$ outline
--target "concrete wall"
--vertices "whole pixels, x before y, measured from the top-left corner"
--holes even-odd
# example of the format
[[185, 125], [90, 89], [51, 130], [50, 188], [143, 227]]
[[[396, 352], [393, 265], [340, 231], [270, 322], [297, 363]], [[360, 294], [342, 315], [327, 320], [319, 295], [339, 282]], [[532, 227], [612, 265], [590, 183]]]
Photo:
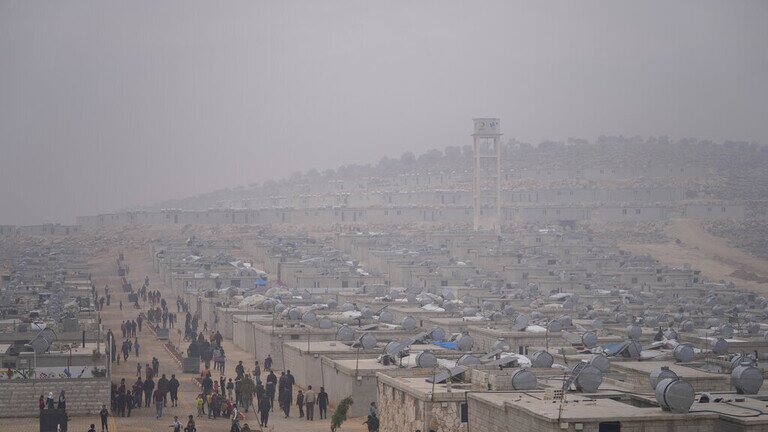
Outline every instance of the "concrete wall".
[[48, 392], [53, 392], [57, 401], [60, 390], [65, 390], [67, 398], [67, 414], [72, 415], [91, 415], [96, 416], [100, 410], [102, 404], [110, 405], [110, 380], [106, 378], [85, 378], [81, 379], [20, 380], [0, 380], [0, 417], [35, 417], [39, 416], [38, 399], [41, 394], [47, 396]]

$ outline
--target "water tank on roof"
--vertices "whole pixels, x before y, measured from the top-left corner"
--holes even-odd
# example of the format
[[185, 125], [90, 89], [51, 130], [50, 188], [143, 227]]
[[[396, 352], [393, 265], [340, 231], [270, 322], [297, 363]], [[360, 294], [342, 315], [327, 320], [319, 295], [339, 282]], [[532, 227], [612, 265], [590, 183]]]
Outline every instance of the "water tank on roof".
[[288, 309], [287, 314], [288, 318], [291, 320], [298, 320], [302, 317], [301, 311], [297, 308], [293, 307]]
[[483, 311], [484, 310], [495, 310], [494, 303], [493, 303], [489, 301], [484, 301], [482, 304]]
[[717, 318], [713, 317], [709, 318], [705, 321], [705, 327], [708, 328], [712, 328], [719, 327], [721, 324], [721, 320]]
[[589, 359], [588, 363], [597, 368], [603, 373], [607, 373], [610, 369], [610, 360], [605, 356], [601, 354], [594, 354]]
[[728, 349], [728, 343], [725, 339], [721, 338], [714, 338], [710, 340], [710, 346], [713, 352], [718, 355], [727, 353]]
[[394, 322], [394, 317], [393, 313], [387, 310], [385, 310], [380, 313], [378, 321], [382, 323], [390, 324]]
[[355, 331], [346, 325], [341, 325], [337, 331], [336, 335], [336, 339], [343, 342], [350, 342], [354, 340]]
[[403, 329], [407, 331], [411, 331], [415, 329], [418, 325], [418, 321], [412, 316], [408, 315], [403, 319], [402, 324]]
[[733, 370], [744, 363], [747, 363], [751, 365], [755, 365], [754, 364], [753, 360], [749, 357], [741, 354], [736, 354], [731, 358], [730, 362], [731, 366], [731, 370]]
[[301, 318], [302, 322], [306, 325], [314, 325], [317, 323], [318, 319], [316, 313], [311, 310], [304, 313]]
[[369, 333], [364, 333], [359, 339], [358, 341], [360, 345], [363, 349], [368, 350], [375, 348], [377, 344], [377, 341], [375, 337]]
[[465, 307], [462, 311], [462, 316], [467, 317], [472, 317], [477, 315], [477, 309], [473, 307]]
[[626, 346], [622, 353], [622, 357], [635, 358], [639, 358], [642, 351], [642, 347], [640, 343], [634, 340], [626, 341]]
[[560, 316], [559, 320], [561, 323], [562, 327], [567, 328], [572, 327], [572, 319], [570, 315], [565, 315], [561, 317]]
[[523, 329], [528, 326], [529, 322], [529, 318], [525, 315], [521, 314], [516, 317], [514, 327], [522, 330]]
[[559, 333], [562, 329], [562, 325], [560, 321], [558, 320], [553, 320], [548, 323], [546, 328], [549, 333]]
[[366, 306], [361, 309], [361, 318], [366, 319], [372, 319], [373, 315], [373, 312], [371, 308], [367, 306]]
[[627, 322], [627, 315], [624, 313], [618, 312], [620, 313], [616, 313], [614, 318], [617, 323], [622, 324]]
[[759, 333], [760, 329], [761, 328], [759, 323], [755, 322], [751, 322], [747, 324], [747, 332], [752, 335], [757, 334]]
[[274, 307], [274, 312], [277, 314], [282, 314], [287, 308], [287, 306], [285, 304], [281, 303], [277, 303]]
[[603, 374], [597, 367], [587, 364], [578, 375], [575, 381], [575, 383], [577, 390], [587, 393], [593, 393], [597, 391], [603, 380]]
[[591, 324], [593, 330], [599, 330], [603, 328], [603, 321], [599, 319], [594, 319]]
[[553, 366], [554, 360], [553, 356], [545, 350], [541, 350], [533, 353], [531, 357], [531, 361], [532, 367], [537, 368], [549, 368]]
[[655, 369], [651, 371], [649, 378], [650, 385], [652, 389], [655, 389], [657, 385], [661, 380], [671, 378], [677, 378], [678, 376], [675, 372], [671, 370], [666, 366], [662, 366], [658, 369]]
[[537, 311], [532, 311], [530, 315], [532, 320], [539, 320], [544, 318], [544, 316], [541, 312]]
[[318, 320], [317, 325], [320, 329], [328, 329], [333, 328], [334, 324], [332, 320], [330, 318], [323, 316], [325, 317], [322, 317]]
[[753, 366], [751, 361], [749, 360], [743, 362], [732, 371], [731, 376], [732, 385], [736, 388], [738, 394], [757, 394], [759, 391], [763, 383], [763, 375], [761, 370]]
[[734, 334], [734, 330], [732, 326], [731, 325], [726, 323], [726, 324], [721, 325], [718, 330], [720, 335], [724, 338], [728, 339], [732, 338]]
[[688, 344], [679, 344], [674, 348], [673, 353], [674, 358], [678, 362], [687, 363], [692, 361], [694, 356], [694, 349], [692, 345]]
[[457, 361], [457, 365], [459, 366], [481, 365], [481, 362], [479, 358], [473, 355], [469, 354], [463, 354]]
[[423, 297], [419, 302], [422, 307], [425, 306], [429, 305], [433, 303], [433, 300], [429, 297]]
[[430, 338], [435, 341], [444, 341], [446, 337], [446, 333], [444, 329], [438, 326], [433, 328], [430, 332]]
[[581, 339], [583, 344], [585, 348], [589, 349], [593, 348], [597, 346], [598, 338], [596, 333], [591, 331], [590, 332], [586, 332], [583, 334]]
[[655, 393], [656, 399], [663, 411], [669, 411], [677, 413], [688, 413], [695, 399], [695, 393], [693, 387], [688, 383], [678, 378], [667, 378], [658, 382], [655, 388]]
[[679, 336], [677, 332], [676, 331], [672, 329], [669, 329], [664, 332], [664, 337], [669, 340], [678, 340]]
[[431, 368], [435, 367], [438, 363], [437, 358], [431, 351], [427, 350], [420, 353], [416, 355], [416, 365], [421, 368]]
[[499, 338], [493, 345], [491, 348], [491, 351], [500, 350], [504, 352], [509, 352], [510, 350], [510, 345], [505, 339], [501, 338]]
[[354, 305], [352, 303], [346, 302], [341, 306], [340, 310], [343, 312], [348, 312], [353, 311], [356, 309]]
[[537, 379], [535, 375], [526, 369], [520, 369], [513, 373], [511, 377], [512, 385], [513, 389], [520, 391], [533, 390], [537, 387]]
[[508, 305], [503, 308], [502, 313], [506, 316], [513, 316], [515, 313], [515, 307], [512, 305]]
[[334, 299], [329, 299], [326, 304], [327, 304], [329, 309], [336, 309], [338, 305], [338, 302]]
[[682, 322], [680, 326], [680, 330], [686, 332], [690, 332], [694, 330], [695, 326], [694, 322], [690, 320], [686, 320]]
[[631, 325], [626, 328], [627, 337], [632, 340], [638, 340], [641, 338], [642, 334], [642, 330], [639, 326], [633, 325]]
[[458, 337], [456, 341], [458, 349], [461, 351], [471, 351], [474, 343], [474, 339], [470, 335], [466, 334], [462, 334], [462, 335]]

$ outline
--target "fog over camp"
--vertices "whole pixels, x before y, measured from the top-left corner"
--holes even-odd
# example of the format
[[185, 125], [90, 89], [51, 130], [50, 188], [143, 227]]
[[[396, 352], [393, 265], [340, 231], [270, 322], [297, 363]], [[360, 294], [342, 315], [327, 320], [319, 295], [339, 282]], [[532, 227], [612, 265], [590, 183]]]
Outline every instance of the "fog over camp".
[[341, 1], [21, 1], [0, 2], [0, 431], [347, 432], [674, 431], [767, 431], [768, 278], [768, 3], [761, 1]]

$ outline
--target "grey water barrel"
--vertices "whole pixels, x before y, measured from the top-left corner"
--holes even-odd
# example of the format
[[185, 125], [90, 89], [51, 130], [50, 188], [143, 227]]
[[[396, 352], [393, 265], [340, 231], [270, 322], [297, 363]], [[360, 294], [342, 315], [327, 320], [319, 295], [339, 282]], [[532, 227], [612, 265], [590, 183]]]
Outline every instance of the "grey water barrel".
[[509, 343], [504, 339], [503, 338], [499, 338], [494, 344], [491, 348], [491, 351], [500, 350], [508, 353], [511, 347]]
[[360, 310], [362, 319], [371, 319], [373, 316], [373, 312], [371, 308], [367, 306], [365, 306]]
[[695, 327], [695, 323], [690, 320], [686, 320], [682, 322], [680, 326], [680, 330], [685, 332], [689, 332], [693, 331]]
[[356, 309], [354, 305], [352, 303], [346, 302], [340, 307], [340, 310], [343, 312], [348, 312], [352, 311]]
[[745, 356], [741, 354], [737, 354], [730, 360], [731, 370], [733, 370], [746, 362], [750, 365], [754, 365], [754, 364], [753, 360], [749, 357]]
[[479, 358], [473, 355], [469, 354], [463, 354], [457, 361], [457, 366], [461, 366], [480, 365], [481, 363]]
[[638, 340], [641, 338], [642, 334], [642, 329], [638, 326], [634, 325], [630, 325], [626, 327], [626, 332], [629, 339], [634, 340]]
[[411, 331], [415, 329], [418, 325], [418, 321], [412, 316], [408, 315], [403, 319], [402, 324], [403, 329], [407, 331]]
[[565, 315], [561, 317], [560, 316], [559, 320], [561, 324], [564, 328], [572, 327], [572, 319], [570, 315]]
[[687, 363], [692, 361], [694, 356], [694, 349], [692, 345], [686, 343], [680, 344], [675, 347], [673, 351], [673, 355], [676, 361], [679, 362]]
[[584, 346], [589, 349], [593, 348], [597, 346], [598, 338], [596, 333], [591, 331], [590, 332], [586, 332], [583, 334], [581, 339]]
[[751, 365], [751, 361], [744, 361], [731, 372], [731, 382], [739, 394], [757, 394], [759, 391], [763, 383], [763, 375], [761, 370]]
[[715, 354], [723, 354], [727, 353], [728, 349], [728, 343], [725, 339], [721, 338], [715, 338], [710, 341], [710, 346], [712, 350]]
[[317, 325], [320, 329], [329, 329], [333, 327], [334, 325], [333, 321], [329, 318], [325, 316], [323, 317], [322, 317], [318, 320]]
[[433, 328], [430, 332], [430, 337], [432, 340], [439, 341], [444, 341], [446, 337], [446, 334], [445, 330], [441, 327], [438, 326]]
[[591, 356], [588, 362], [589, 364], [598, 368], [601, 372], [606, 373], [610, 370], [610, 360], [605, 356], [601, 354], [595, 354]]
[[559, 320], [553, 320], [548, 323], [547, 328], [547, 329], [549, 333], [559, 333], [562, 329], [562, 325]]
[[586, 365], [576, 378], [575, 385], [578, 390], [587, 393], [593, 393], [597, 391], [603, 380], [603, 373], [596, 367], [592, 365]]
[[336, 336], [336, 340], [344, 342], [351, 342], [354, 338], [355, 332], [351, 328], [346, 325], [342, 325], [337, 331]]
[[693, 387], [688, 383], [678, 378], [667, 378], [660, 381], [655, 388], [655, 393], [656, 399], [663, 411], [669, 411], [677, 413], [688, 413], [695, 399], [695, 393]]
[[671, 370], [666, 366], [662, 366], [658, 369], [655, 369], [651, 371], [649, 378], [650, 385], [652, 389], [655, 389], [658, 383], [662, 380], [669, 378], [677, 378], [678, 376], [675, 372]]
[[301, 311], [297, 308], [293, 307], [288, 309], [287, 314], [289, 319], [292, 320], [297, 320], [301, 319], [302, 313], [301, 315]]
[[379, 322], [387, 324], [390, 324], [394, 322], [394, 314], [387, 310], [385, 310], [380, 313], [379, 318]]
[[537, 380], [536, 376], [527, 369], [523, 368], [518, 370], [512, 374], [511, 378], [512, 384], [513, 389], [521, 391], [532, 390], [536, 388], [537, 384]]
[[457, 346], [460, 351], [471, 351], [472, 347], [474, 343], [474, 339], [468, 334], [463, 334], [456, 340]]
[[416, 356], [416, 363], [418, 367], [423, 368], [431, 368], [435, 367], [438, 363], [437, 358], [431, 351], [427, 350], [420, 353]]
[[377, 341], [375, 337], [369, 333], [364, 333], [359, 339], [358, 341], [360, 345], [363, 349], [368, 350], [375, 348], [377, 344]]
[[329, 299], [327, 303], [326, 303], [329, 309], [336, 309], [338, 306], [338, 302], [334, 299]]
[[540, 350], [533, 353], [531, 359], [532, 367], [537, 368], [550, 368], [554, 362], [554, 358], [551, 354], [544, 350]]
[[311, 310], [304, 313], [301, 318], [302, 322], [306, 325], [312, 325], [316, 324], [318, 319], [316, 313]]
[[723, 338], [728, 339], [732, 338], [734, 334], [734, 330], [732, 326], [731, 325], [726, 323], [727, 324], [722, 324], [718, 329], [719, 333]]
[[592, 321], [591, 325], [593, 330], [599, 330], [603, 328], [603, 322], [601, 319], [597, 318]]
[[477, 314], [477, 309], [473, 307], [464, 307], [462, 311], [462, 316], [466, 317], [470, 317], [478, 315]]

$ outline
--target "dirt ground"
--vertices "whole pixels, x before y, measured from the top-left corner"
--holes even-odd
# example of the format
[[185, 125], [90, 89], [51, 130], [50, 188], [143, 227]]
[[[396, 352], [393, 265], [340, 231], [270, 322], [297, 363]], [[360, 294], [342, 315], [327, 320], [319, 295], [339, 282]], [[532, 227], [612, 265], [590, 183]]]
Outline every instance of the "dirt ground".
[[[768, 296], [768, 261], [758, 258], [729, 246], [725, 239], [711, 235], [693, 220], [674, 220], [665, 227], [664, 232], [672, 240], [668, 242], [655, 244], [643, 244], [621, 243], [620, 247], [635, 254], [650, 254], [664, 264], [671, 266], [681, 266], [689, 263], [694, 269], [700, 269], [705, 276], [714, 281], [727, 280], [732, 281], [741, 288], [756, 292]], [[674, 240], [680, 239], [679, 243]]]

